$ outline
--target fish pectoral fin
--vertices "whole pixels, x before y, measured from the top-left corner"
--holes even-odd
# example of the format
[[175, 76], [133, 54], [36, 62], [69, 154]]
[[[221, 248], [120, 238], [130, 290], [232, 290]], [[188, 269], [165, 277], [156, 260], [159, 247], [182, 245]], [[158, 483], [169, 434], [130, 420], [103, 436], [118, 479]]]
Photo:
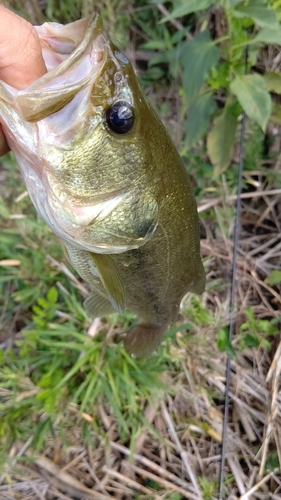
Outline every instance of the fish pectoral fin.
[[197, 277], [191, 284], [188, 291], [194, 293], [198, 295], [200, 295], [204, 292], [205, 288], [206, 280], [205, 272], [202, 265], [202, 271]]
[[151, 354], [160, 344], [165, 327], [158, 325], [154, 325], [138, 324], [132, 327], [127, 334], [123, 344], [125, 348], [128, 353], [137, 357], [145, 357]]
[[84, 302], [84, 307], [88, 315], [92, 318], [101, 317], [106, 316], [114, 312], [113, 306], [107, 297], [103, 293], [98, 290], [92, 290], [90, 294]]
[[72, 266], [71, 258], [70, 258], [68, 250], [65, 244], [61, 239], [60, 242], [63, 252], [64, 256], [69, 264]]
[[89, 253], [98, 271], [99, 276], [105, 289], [108, 294], [111, 303], [114, 308], [120, 313], [124, 312], [125, 308], [125, 297], [124, 288], [122, 282], [115, 264], [113, 260], [109, 255], [103, 254], [98, 254], [90, 252]]

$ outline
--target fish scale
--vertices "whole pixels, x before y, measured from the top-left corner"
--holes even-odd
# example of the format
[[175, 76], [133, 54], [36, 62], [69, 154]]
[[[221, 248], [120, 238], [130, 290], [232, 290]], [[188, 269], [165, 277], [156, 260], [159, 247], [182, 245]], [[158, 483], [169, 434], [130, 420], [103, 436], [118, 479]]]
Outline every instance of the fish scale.
[[205, 274], [200, 255], [199, 224], [196, 204], [187, 172], [175, 147], [164, 126], [144, 96], [130, 62], [109, 40], [98, 14], [93, 14], [87, 18], [65, 26], [54, 23], [46, 23], [36, 29], [44, 50], [43, 55], [48, 61], [48, 72], [27, 88], [19, 91], [0, 81], [0, 117], [9, 146], [15, 155], [31, 198], [38, 212], [63, 243], [69, 260], [80, 275], [89, 285], [92, 291], [85, 303], [86, 310], [92, 317], [110, 314], [114, 309], [121, 312], [128, 308], [139, 317], [139, 323], [130, 328], [123, 345], [131, 355], [148, 356], [159, 344], [164, 332], [177, 318], [182, 297], [188, 292], [203, 293], [205, 285]]

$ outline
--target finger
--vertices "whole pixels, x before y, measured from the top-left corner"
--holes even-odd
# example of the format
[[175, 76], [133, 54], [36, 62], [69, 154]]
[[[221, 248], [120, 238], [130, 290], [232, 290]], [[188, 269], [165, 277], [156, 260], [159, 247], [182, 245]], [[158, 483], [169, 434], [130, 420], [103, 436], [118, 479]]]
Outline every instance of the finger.
[[[29, 85], [44, 74], [47, 70], [42, 56], [41, 47], [38, 36], [34, 28], [30, 23], [4, 7], [0, 5], [0, 79], [17, 89], [23, 89]], [[8, 149], [3, 132], [0, 125], [0, 155], [5, 154]]]
[[0, 78], [7, 83], [18, 89], [22, 89], [26, 87], [41, 76], [47, 71], [42, 55], [41, 47], [38, 36], [35, 29], [29, 22], [0, 5]]

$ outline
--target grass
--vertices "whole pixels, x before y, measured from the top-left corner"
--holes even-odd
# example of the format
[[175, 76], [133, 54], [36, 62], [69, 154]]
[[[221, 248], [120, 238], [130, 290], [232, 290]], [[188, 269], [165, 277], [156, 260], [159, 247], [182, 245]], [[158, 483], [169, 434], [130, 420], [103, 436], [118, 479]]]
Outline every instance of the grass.
[[[188, 296], [184, 299], [180, 320], [167, 332], [159, 350], [147, 359], [135, 360], [124, 352], [122, 341], [126, 331], [135, 318], [131, 313], [117, 314], [90, 322], [81, 304], [89, 291], [66, 262], [56, 238], [36, 214], [28, 197], [11, 154], [1, 159], [0, 180], [0, 447], [0, 499], [71, 499], [75, 498], [158, 499], [218, 499], [218, 487], [224, 400], [226, 351], [231, 354], [231, 384], [223, 498], [261, 499], [280, 498], [280, 375], [281, 247], [280, 243], [281, 203], [280, 147], [276, 130], [269, 132], [269, 142], [251, 122], [247, 122], [240, 239], [237, 261], [236, 328], [233, 344], [228, 345], [230, 282], [232, 270], [232, 242], [237, 184], [238, 145], [234, 152], [231, 169], [215, 178], [203, 142], [196, 149], [186, 151], [175, 123], [182, 123], [177, 90], [165, 77], [156, 82], [147, 71], [147, 52], [138, 45], [163, 35], [163, 28], [155, 23], [161, 16], [162, 4], [151, 6], [141, 1], [130, 4], [129, 15], [135, 24], [130, 32], [124, 17], [128, 5], [113, 3], [108, 11], [106, 2], [101, 4], [111, 31], [116, 31], [115, 20], [124, 31], [123, 43], [130, 39], [147, 94], [151, 95], [178, 144], [194, 184], [201, 221], [201, 247], [207, 274], [207, 288], [202, 297]], [[67, 21], [90, 5], [75, 2], [70, 8], [67, 3], [58, 15]], [[47, 16], [56, 17], [57, 4], [48, 2]], [[154, 19], [148, 31], [147, 22], [147, 15]]]

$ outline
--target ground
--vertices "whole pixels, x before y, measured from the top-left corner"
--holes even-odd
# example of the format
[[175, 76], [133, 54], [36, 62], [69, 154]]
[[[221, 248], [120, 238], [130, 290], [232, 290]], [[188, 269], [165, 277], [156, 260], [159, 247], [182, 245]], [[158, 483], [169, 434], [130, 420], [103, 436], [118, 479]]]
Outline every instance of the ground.
[[[0, 295], [0, 438], [0, 499], [34, 500], [85, 499], [212, 499], [219, 498], [251, 500], [279, 499], [281, 494], [280, 453], [281, 448], [280, 345], [281, 277], [281, 163], [279, 126], [269, 125], [266, 137], [250, 119], [246, 120], [244, 167], [238, 246], [236, 256], [234, 303], [231, 311], [234, 235], [237, 194], [238, 167], [241, 150], [238, 139], [233, 155], [231, 168], [214, 179], [204, 142], [183, 157], [195, 189], [201, 226], [201, 250], [207, 277], [206, 292], [200, 297], [189, 295], [184, 299], [180, 319], [167, 333], [161, 346], [149, 359], [136, 360], [128, 356], [121, 345], [124, 334], [134, 319], [132, 313], [117, 314], [91, 322], [81, 306], [88, 290], [68, 264], [55, 237], [37, 216], [30, 202], [11, 154], [1, 159], [0, 178], [0, 277], [2, 288]], [[163, 88], [146, 82], [146, 90], [177, 143], [179, 102], [174, 86]], [[144, 70], [147, 53], [138, 51], [140, 76]], [[233, 340], [229, 342], [228, 334], [231, 323], [233, 327]], [[225, 393], [230, 401], [225, 412]], [[226, 376], [227, 359], [229, 368], [228, 383]]]

